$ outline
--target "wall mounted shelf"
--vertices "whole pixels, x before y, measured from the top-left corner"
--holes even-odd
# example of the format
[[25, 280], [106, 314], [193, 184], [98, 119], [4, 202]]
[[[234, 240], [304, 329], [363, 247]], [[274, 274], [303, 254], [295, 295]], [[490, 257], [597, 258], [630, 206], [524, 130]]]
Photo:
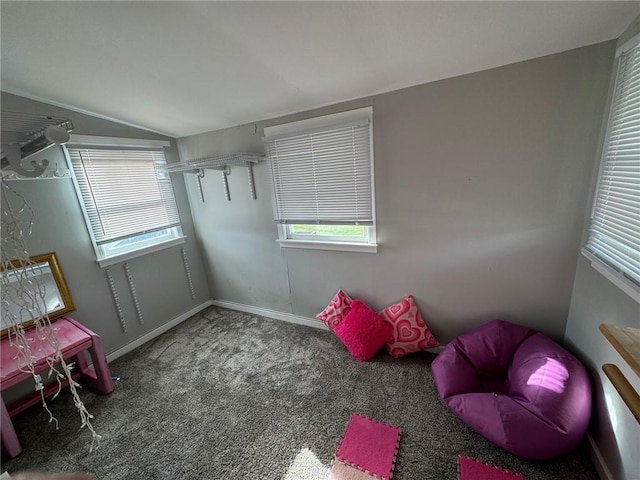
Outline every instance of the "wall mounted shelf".
[[230, 166], [241, 166], [247, 168], [248, 181], [250, 189], [251, 199], [257, 199], [256, 194], [253, 173], [253, 165], [266, 159], [265, 155], [261, 154], [247, 153], [238, 153], [236, 154], [211, 157], [205, 157], [167, 165], [166, 170], [171, 173], [181, 173], [196, 174], [202, 202], [205, 202], [201, 180], [204, 176], [207, 169], [216, 170], [221, 170], [227, 201], [231, 200], [227, 176], [231, 173]]
[[2, 172], [2, 177], [21, 178], [31, 178], [60, 176], [56, 165], [55, 170], [55, 175], [49, 172], [49, 161], [44, 159], [39, 162], [32, 160], [27, 164], [26, 160], [39, 153], [55, 145], [65, 144], [69, 137], [69, 132], [73, 131], [73, 123], [66, 118], [14, 112], [0, 111], [1, 160], [0, 165]]

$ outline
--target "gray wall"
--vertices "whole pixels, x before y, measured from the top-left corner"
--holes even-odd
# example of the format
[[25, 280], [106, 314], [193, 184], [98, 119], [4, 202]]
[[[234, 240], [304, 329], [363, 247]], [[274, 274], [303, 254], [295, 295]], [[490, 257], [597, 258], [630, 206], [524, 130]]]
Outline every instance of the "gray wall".
[[[594, 383], [594, 417], [591, 434], [609, 469], [612, 478], [618, 480], [640, 480], [640, 462], [637, 457], [640, 452], [640, 427], [600, 367], [606, 363], [616, 364], [636, 389], [640, 392], [640, 379], [600, 333], [597, 326], [602, 323], [640, 328], [640, 305], [593, 268], [585, 257], [579, 255], [566, 331], [566, 343], [589, 367]], [[589, 184], [591, 195], [584, 216], [588, 218], [595, 188], [602, 146], [596, 152], [596, 159]], [[619, 46], [640, 32], [640, 18], [639, 16], [620, 38]], [[589, 223], [586, 221], [582, 241], [586, 242]], [[606, 127], [606, 116], [602, 117], [602, 134]], [[615, 78], [611, 76], [611, 90]]]
[[202, 246], [213, 298], [310, 317], [324, 307], [339, 286], [378, 309], [412, 292], [437, 337], [443, 342], [495, 316], [533, 326], [559, 339], [564, 335], [592, 170], [614, 52], [614, 41], [554, 55], [255, 124], [239, 127], [177, 139], [182, 159], [244, 151], [263, 152], [261, 137], [266, 126], [369, 105], [374, 107], [374, 144], [379, 250], [377, 254], [285, 249], [278, 247], [276, 227], [272, 221], [268, 167], [264, 162], [255, 167], [258, 201], [250, 200], [244, 171], [236, 166], [230, 177], [232, 202], [225, 201], [219, 172], [208, 172], [204, 180], [206, 203], [200, 202], [194, 177], [186, 179], [198, 240]]
[[[77, 308], [71, 315], [101, 336], [107, 353], [111, 353], [208, 300], [210, 296], [199, 248], [195, 241], [194, 229], [183, 179], [180, 175], [173, 177], [175, 194], [184, 232], [187, 237], [184, 247], [190, 262], [197, 299], [192, 299], [185, 275], [179, 246], [127, 261], [131, 269], [144, 318], [144, 325], [139, 325], [122, 264], [110, 266], [128, 327], [127, 333], [122, 332], [105, 274], [95, 261], [95, 255], [71, 179], [46, 179], [11, 181], [10, 186], [25, 198], [35, 213], [33, 232], [27, 239], [30, 254], [56, 252]], [[77, 134], [170, 140], [172, 144], [166, 151], [168, 161], [179, 161], [175, 140], [160, 135], [82, 114], [2, 92], [2, 111], [56, 115], [71, 118]], [[53, 147], [40, 155], [53, 162], [65, 163], [61, 148]]]

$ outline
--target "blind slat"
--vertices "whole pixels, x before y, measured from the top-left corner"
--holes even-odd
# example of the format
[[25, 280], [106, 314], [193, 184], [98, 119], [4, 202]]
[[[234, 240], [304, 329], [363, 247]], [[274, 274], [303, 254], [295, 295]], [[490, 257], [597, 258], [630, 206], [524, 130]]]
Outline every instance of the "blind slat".
[[603, 261], [640, 286], [640, 46], [636, 46], [622, 55], [618, 63], [618, 71], [609, 121], [608, 136], [605, 140], [601, 171], [586, 248]]
[[330, 126], [312, 130], [264, 138], [272, 176], [274, 221], [281, 224], [349, 224], [372, 225], [374, 220], [370, 128], [369, 120], [365, 119], [347, 124]]
[[85, 148], [70, 146], [67, 150], [97, 246], [136, 236], [179, 226], [180, 222], [170, 178], [159, 169], [167, 164], [162, 150], [127, 150], [108, 148]]

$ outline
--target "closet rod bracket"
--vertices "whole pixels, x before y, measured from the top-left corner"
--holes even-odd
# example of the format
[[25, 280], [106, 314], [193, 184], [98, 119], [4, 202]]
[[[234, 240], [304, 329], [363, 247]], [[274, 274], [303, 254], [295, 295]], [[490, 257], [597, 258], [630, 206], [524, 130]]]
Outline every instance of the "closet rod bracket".
[[167, 165], [166, 171], [173, 173], [197, 173], [201, 198], [204, 203], [204, 195], [201, 182], [201, 179], [204, 175], [204, 169], [208, 169], [221, 170], [227, 201], [231, 201], [229, 186], [227, 177], [231, 172], [231, 166], [241, 166], [247, 168], [248, 181], [251, 199], [257, 200], [253, 170], [253, 165], [266, 159], [265, 155], [261, 154], [247, 153], [240, 153], [236, 154], [214, 157], [205, 157]]

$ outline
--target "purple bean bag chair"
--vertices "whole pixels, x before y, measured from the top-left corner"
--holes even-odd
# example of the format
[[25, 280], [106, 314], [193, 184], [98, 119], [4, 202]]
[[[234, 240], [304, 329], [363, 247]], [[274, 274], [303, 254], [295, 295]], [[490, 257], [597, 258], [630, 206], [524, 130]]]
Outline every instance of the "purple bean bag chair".
[[591, 411], [591, 383], [584, 367], [574, 356], [542, 333], [500, 320], [495, 320], [456, 338], [447, 345], [432, 363], [433, 378], [439, 394], [446, 404], [461, 420], [490, 441], [517, 456], [528, 459], [546, 459], [564, 455], [575, 447], [586, 433]]

